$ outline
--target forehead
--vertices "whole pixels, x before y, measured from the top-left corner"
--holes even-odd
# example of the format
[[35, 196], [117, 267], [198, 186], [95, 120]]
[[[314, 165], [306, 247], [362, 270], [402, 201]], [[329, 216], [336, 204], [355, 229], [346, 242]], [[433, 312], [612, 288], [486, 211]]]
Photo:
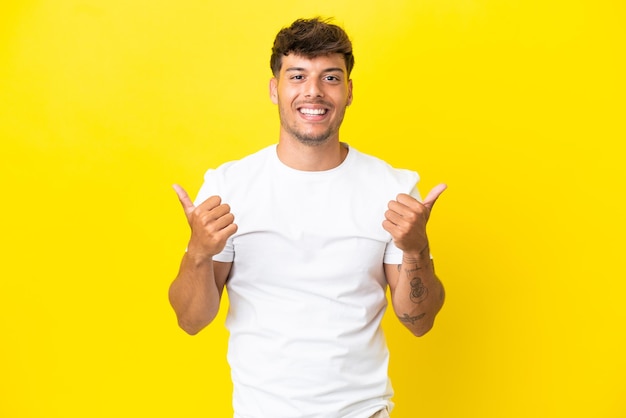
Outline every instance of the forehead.
[[330, 70], [347, 72], [345, 60], [343, 55], [338, 53], [334, 53], [313, 57], [308, 57], [296, 54], [290, 54], [282, 57], [281, 73], [296, 69], [307, 71], [326, 71]]

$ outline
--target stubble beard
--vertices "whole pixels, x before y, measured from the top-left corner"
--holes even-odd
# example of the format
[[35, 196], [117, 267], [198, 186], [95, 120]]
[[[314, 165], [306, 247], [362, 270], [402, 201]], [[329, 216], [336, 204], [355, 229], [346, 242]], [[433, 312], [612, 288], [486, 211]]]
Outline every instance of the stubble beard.
[[293, 137], [297, 140], [304, 145], [311, 146], [319, 146], [324, 144], [328, 142], [331, 136], [331, 130], [330, 128], [325, 131], [320, 133], [316, 135], [304, 133], [299, 131], [293, 127], [283, 124], [284, 129]]
[[279, 106], [280, 123], [284, 130], [298, 141], [304, 145], [314, 147], [326, 144], [334, 134], [338, 134], [338, 131], [343, 119], [343, 115], [342, 114], [336, 125], [329, 126], [325, 131], [317, 134], [310, 134], [298, 129], [295, 123], [291, 127], [284, 117], [282, 111]]

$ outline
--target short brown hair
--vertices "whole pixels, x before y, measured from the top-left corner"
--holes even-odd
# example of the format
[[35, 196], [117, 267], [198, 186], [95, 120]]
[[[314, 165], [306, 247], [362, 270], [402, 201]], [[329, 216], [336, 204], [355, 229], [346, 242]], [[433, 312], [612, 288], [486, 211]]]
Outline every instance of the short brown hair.
[[270, 60], [270, 65], [273, 75], [278, 76], [282, 63], [282, 57], [292, 53], [309, 58], [336, 53], [343, 54], [348, 75], [349, 76], [354, 65], [354, 57], [352, 51], [352, 44], [346, 32], [337, 25], [330, 23], [333, 19], [324, 19], [317, 17], [310, 19], [298, 19], [289, 26], [280, 30], [275, 39]]

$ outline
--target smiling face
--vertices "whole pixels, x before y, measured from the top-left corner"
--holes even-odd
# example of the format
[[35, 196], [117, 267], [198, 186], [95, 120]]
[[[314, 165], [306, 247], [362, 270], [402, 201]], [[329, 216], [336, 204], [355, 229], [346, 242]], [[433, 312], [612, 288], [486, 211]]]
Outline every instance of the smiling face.
[[338, 132], [344, 116], [346, 108], [352, 101], [352, 82], [348, 78], [344, 57], [340, 54], [332, 54], [309, 58], [298, 55], [290, 54], [283, 57], [280, 71], [277, 77], [270, 79], [270, 95], [273, 103], [278, 105], [281, 125], [280, 140], [285, 141], [294, 139], [306, 145], [314, 146], [324, 144], [332, 140], [338, 141]]

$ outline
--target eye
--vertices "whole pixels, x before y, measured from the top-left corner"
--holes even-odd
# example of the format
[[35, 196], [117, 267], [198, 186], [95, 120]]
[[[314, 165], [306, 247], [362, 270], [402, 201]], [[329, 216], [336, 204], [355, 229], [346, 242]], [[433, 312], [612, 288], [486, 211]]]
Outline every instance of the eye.
[[304, 78], [304, 76], [300, 74], [296, 74], [291, 77], [292, 80], [303, 80]]
[[331, 75], [327, 75], [323, 78], [327, 81], [335, 82], [340, 80], [339, 79], [337, 76]]

